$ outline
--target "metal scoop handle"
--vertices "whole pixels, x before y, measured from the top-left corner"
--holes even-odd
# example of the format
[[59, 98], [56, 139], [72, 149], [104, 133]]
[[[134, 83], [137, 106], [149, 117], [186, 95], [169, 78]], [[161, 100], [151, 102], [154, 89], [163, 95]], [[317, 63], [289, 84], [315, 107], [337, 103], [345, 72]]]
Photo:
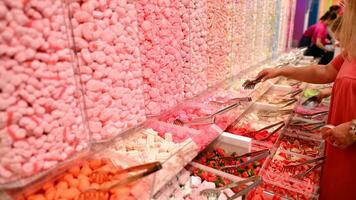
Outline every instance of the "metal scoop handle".
[[324, 162], [320, 162], [322, 163], [319, 163], [312, 167], [306, 171], [301, 173], [294, 176], [294, 178], [302, 178], [306, 176], [315, 170], [321, 167], [323, 167], [321, 166], [325, 163]]
[[129, 183], [133, 182], [139, 179], [149, 175], [163, 168], [160, 162], [152, 162], [154, 163], [150, 163], [132, 167], [125, 169], [117, 173], [120, 174], [126, 173], [139, 172], [126, 178], [119, 180], [113, 181], [113, 183], [108, 186], [104, 187], [93, 188], [89, 188], [83, 192], [98, 191], [107, 191], [119, 186], [125, 185]]
[[222, 114], [227, 112], [239, 106], [241, 104], [239, 103], [235, 103], [233, 104], [228, 106], [210, 115], [211, 117], [215, 117], [214, 116]]
[[311, 159], [301, 163], [297, 164], [293, 164], [284, 166], [284, 168], [295, 167], [301, 166], [304, 165], [309, 164], [320, 161], [323, 161], [327, 158], [324, 156], [320, 157], [314, 159]]
[[247, 165], [254, 162], [266, 157], [269, 155], [270, 155], [270, 151], [268, 149], [264, 149], [264, 150], [257, 151], [244, 154], [240, 156], [234, 157], [236, 159], [246, 157], [250, 157], [254, 155], [257, 155], [246, 161], [246, 162], [235, 165], [226, 166], [221, 168], [223, 170], [231, 168], [235, 168]]

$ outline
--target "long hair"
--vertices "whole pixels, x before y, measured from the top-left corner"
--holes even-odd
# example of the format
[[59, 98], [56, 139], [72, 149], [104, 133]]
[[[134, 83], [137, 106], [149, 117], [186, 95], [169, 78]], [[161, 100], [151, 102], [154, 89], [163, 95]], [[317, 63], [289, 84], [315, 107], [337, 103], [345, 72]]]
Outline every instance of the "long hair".
[[340, 42], [341, 46], [345, 51], [347, 55], [348, 59], [356, 59], [356, 7], [356, 0], [348, 0], [346, 1], [345, 2], [345, 10], [343, 16], [340, 34]]

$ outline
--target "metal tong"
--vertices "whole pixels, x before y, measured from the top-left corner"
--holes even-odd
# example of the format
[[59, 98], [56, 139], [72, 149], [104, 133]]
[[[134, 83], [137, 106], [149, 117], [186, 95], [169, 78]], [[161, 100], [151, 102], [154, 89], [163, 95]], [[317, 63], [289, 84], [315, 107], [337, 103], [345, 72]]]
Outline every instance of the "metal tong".
[[201, 195], [205, 195], [209, 200], [218, 199], [220, 195], [223, 190], [228, 189], [234, 188], [239, 186], [242, 185], [249, 184], [247, 183], [254, 182], [248, 186], [244, 189], [242, 190], [230, 197], [229, 198], [227, 194], [224, 195], [227, 197], [227, 200], [232, 200], [237, 198], [243, 195], [245, 195], [253, 189], [258, 186], [262, 183], [262, 178], [259, 176], [255, 176], [238, 182], [234, 182], [223, 187], [214, 189], [206, 189], [201, 191], [200, 193]]
[[295, 120], [295, 119], [290, 122], [290, 126], [298, 127], [302, 127], [309, 131], [317, 130], [318, 129], [324, 126], [325, 124], [325, 122], [323, 121], [317, 121], [311, 122], [300, 120]]
[[328, 114], [328, 111], [321, 111], [319, 112], [318, 112], [310, 114], [299, 114], [300, 116], [307, 119], [311, 119], [316, 117], [323, 116]]
[[290, 96], [292, 98], [299, 94], [304, 90], [302, 89], [296, 89], [298, 90], [293, 90], [287, 93], [278, 95], [279, 96], [283, 97], [286, 96]]
[[[313, 159], [309, 160], [308, 160], [304, 162], [297, 164], [292, 164], [283, 166], [284, 169], [289, 171], [293, 170], [297, 167], [309, 164], [316, 163], [318, 163], [317, 164], [305, 171], [301, 173], [294, 175], [293, 178], [302, 178], [309, 174], [313, 171], [321, 167], [323, 164], [326, 158], [325, 156], [324, 156]], [[320, 161], [322, 162], [319, 162]]]
[[282, 115], [286, 115], [290, 114], [294, 112], [294, 109], [289, 109], [283, 110], [279, 109], [281, 110], [271, 111], [258, 111], [257, 114], [259, 117], [276, 117]]
[[129, 176], [119, 180], [115, 180], [111, 181], [111, 183], [107, 185], [102, 185], [98, 187], [92, 187], [85, 190], [81, 195], [85, 195], [85, 193], [98, 192], [105, 192], [119, 186], [125, 185], [138, 180], [151, 174], [163, 168], [160, 162], [151, 162], [153, 163], [149, 163], [141, 165], [130, 167], [126, 169], [119, 171], [114, 174], [116, 176], [122, 174], [129, 174], [127, 175]]
[[319, 96], [313, 96], [311, 97], [310, 97], [303, 102], [302, 101], [302, 106], [305, 107], [307, 107], [312, 103], [316, 105], [320, 104], [321, 102], [318, 97]]
[[250, 157], [251, 157], [248, 161], [235, 165], [225, 166], [221, 168], [223, 171], [228, 170], [230, 169], [244, 166], [259, 160], [263, 158], [265, 158], [270, 155], [270, 150], [268, 149], [264, 149], [262, 150], [256, 151], [243, 154], [244, 155], [236, 156], [232, 156], [219, 158], [217, 159], [230, 160], [236, 160], [241, 158]]
[[270, 125], [269, 125], [256, 131], [251, 132], [248, 134], [254, 134], [254, 135], [258, 133], [259, 132], [270, 129], [271, 128], [278, 126], [275, 130], [270, 133], [265, 137], [261, 139], [260, 140], [260, 141], [264, 141], [267, 140], [276, 133], [280, 130], [285, 126], [285, 122], [283, 121], [281, 121], [274, 124]]
[[284, 103], [288, 104], [288, 103], [293, 101], [293, 103], [297, 101], [294, 101], [297, 99], [295, 98], [273, 98], [272, 96], [272, 99], [270, 99], [267, 97], [266, 99], [268, 103], [275, 104], [280, 104]]
[[289, 99], [286, 103], [287, 104], [282, 105], [281, 108], [284, 108], [289, 106], [293, 104], [299, 100], [295, 98], [291, 98], [293, 99]]
[[261, 82], [264, 77], [265, 76], [260, 76], [252, 80], [247, 80], [242, 84], [244, 85], [242, 85], [244, 89], [254, 89], [257, 84]]
[[251, 102], [252, 100], [252, 98], [250, 97], [239, 97], [235, 98], [229, 99], [225, 101], [212, 101], [208, 102], [211, 103], [219, 105], [232, 104], [246, 102]]
[[189, 121], [186, 121], [178, 118], [173, 121], [173, 124], [181, 126], [188, 125], [199, 125], [210, 124], [214, 124], [216, 121], [216, 117], [203, 117], [199, 118], [195, 118]]
[[236, 103], [232, 104], [208, 116], [203, 117], [193, 118], [193, 119], [189, 121], [185, 121], [180, 119], [179, 118], [175, 119], [173, 123], [180, 126], [184, 126], [185, 124], [194, 125], [207, 124], [211, 124], [215, 123], [216, 119], [216, 115], [219, 115], [227, 112], [239, 106], [241, 104], [239, 103]]

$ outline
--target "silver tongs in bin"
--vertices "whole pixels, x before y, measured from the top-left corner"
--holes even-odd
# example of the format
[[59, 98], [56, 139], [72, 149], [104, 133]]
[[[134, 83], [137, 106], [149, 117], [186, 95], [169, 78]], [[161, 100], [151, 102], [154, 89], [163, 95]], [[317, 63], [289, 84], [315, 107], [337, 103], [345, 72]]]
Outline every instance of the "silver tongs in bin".
[[298, 114], [302, 117], [308, 119], [316, 118], [317, 117], [324, 116], [328, 114], [328, 111], [322, 111], [318, 112], [309, 114]]
[[189, 121], [185, 121], [180, 119], [179, 118], [175, 119], [173, 123], [177, 125], [182, 126], [186, 124], [191, 125], [198, 125], [207, 124], [211, 124], [215, 123], [217, 114], [218, 115], [223, 114], [239, 106], [241, 104], [239, 103], [235, 103], [233, 104], [228, 106], [208, 116], [202, 117], [193, 118], [193, 119]]
[[287, 93], [278, 95], [278, 96], [282, 96], [280, 97], [284, 96], [288, 96], [292, 98], [299, 94], [304, 90], [302, 89], [296, 89], [298, 90], [293, 90]]
[[254, 89], [257, 84], [261, 82], [264, 77], [265, 76], [260, 76], [252, 80], [247, 80], [242, 84], [244, 85], [242, 85], [244, 89], [250, 89], [248, 90], [253, 89]]
[[250, 102], [252, 101], [252, 98], [250, 97], [239, 97], [235, 98], [229, 99], [225, 101], [210, 101], [209, 103], [217, 104], [218, 105], [233, 104], [237, 103]]
[[275, 117], [283, 115], [288, 115], [294, 112], [294, 109], [288, 109], [284, 110], [282, 109], [278, 109], [280, 110], [270, 111], [258, 111], [257, 114], [259, 117]]
[[218, 199], [222, 191], [226, 189], [231, 189], [237, 187], [241, 185], [245, 185], [251, 182], [253, 182], [253, 183], [249, 185], [244, 189], [236, 193], [232, 196], [230, 197], [229, 198], [227, 194], [224, 195], [227, 197], [227, 200], [233, 200], [243, 195], [245, 195], [249, 193], [250, 191], [258, 186], [262, 183], [262, 178], [259, 176], [255, 176], [238, 182], [234, 182], [225, 186], [220, 188], [210, 189], [206, 189], [201, 191], [200, 193], [201, 195], [205, 195], [209, 200]]
[[[308, 160], [304, 162], [297, 164], [292, 164], [283, 166], [283, 169], [286, 171], [292, 171], [296, 169], [297, 167], [309, 164], [315, 163], [317, 164], [307, 170], [301, 173], [297, 174], [292, 177], [297, 178], [302, 178], [304, 177], [313, 171], [321, 167], [323, 164], [326, 158], [325, 156], [324, 156], [313, 159], [309, 160]], [[319, 162], [320, 161], [322, 162]]]
[[310, 131], [312, 131], [320, 128], [324, 126], [325, 124], [325, 122], [323, 121], [311, 121], [313, 122], [306, 121], [299, 119], [294, 119], [290, 122], [290, 126], [293, 127], [293, 126], [296, 127], [302, 127]]
[[295, 98], [292, 98], [290, 99], [287, 101], [286, 100], [286, 104], [283, 105], [279, 108], [284, 108], [289, 106], [293, 104], [299, 100]]
[[199, 118], [195, 118], [189, 121], [182, 120], [178, 118], [173, 121], [173, 124], [180, 126], [189, 125], [197, 125], [214, 124], [216, 121], [216, 117], [201, 117]]
[[256, 151], [243, 154], [243, 155], [238, 156], [234, 156], [218, 158], [218, 159], [227, 160], [235, 160], [243, 158], [247, 158], [250, 157], [250, 159], [245, 162], [235, 165], [225, 166], [221, 168], [224, 171], [229, 171], [229, 169], [236, 169], [237, 167], [241, 167], [249, 164], [259, 160], [265, 158], [270, 155], [270, 150], [268, 149], [264, 149], [262, 150]]
[[260, 140], [260, 141], [264, 141], [267, 140], [276, 133], [280, 130], [286, 125], [284, 121], [279, 121], [281, 122], [278, 122], [274, 124], [270, 125], [258, 130], [253, 132], [255, 134], [259, 133], [259, 132], [273, 128], [277, 126], [279, 126], [276, 129], [271, 132], [265, 137], [261, 139]]
[[[153, 163], [149, 163], [141, 165], [130, 167], [126, 169], [118, 171], [111, 175], [115, 176], [128, 174], [124, 177], [118, 180], [113, 180], [109, 182], [111, 183], [107, 185], [103, 185], [96, 187], [91, 187], [87, 189], [81, 194], [80, 195], [79, 199], [91, 199], [89, 198], [85, 198], [90, 196], [93, 192], [105, 192], [110, 190], [116, 187], [122, 186], [133, 182], [138, 180], [151, 174], [163, 168], [160, 162], [151, 162]], [[91, 175], [96, 175], [97, 178], [101, 178], [102, 179], [107, 172], [105, 170], [101, 175], [99, 171], [95, 172]]]

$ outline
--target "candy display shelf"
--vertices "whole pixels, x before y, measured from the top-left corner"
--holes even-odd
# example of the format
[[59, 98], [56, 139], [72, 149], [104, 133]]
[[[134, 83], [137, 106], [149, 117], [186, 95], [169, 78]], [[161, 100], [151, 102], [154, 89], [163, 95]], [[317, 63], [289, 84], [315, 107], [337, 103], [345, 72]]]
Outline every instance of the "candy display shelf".
[[[238, 115], [233, 123], [237, 124], [242, 123], [247, 119], [252, 123], [256, 123], [257, 129], [275, 122], [282, 121], [286, 124], [277, 134], [275, 139], [272, 143], [263, 141], [259, 141], [255, 138], [247, 135], [244, 136], [236, 135], [226, 132], [219, 136], [208, 145], [193, 161], [190, 165], [221, 175], [225, 176], [228, 174], [221, 166], [232, 163], [223, 163], [218, 159], [225, 156], [240, 155], [249, 152], [254, 152], [263, 150], [267, 150], [270, 154], [265, 157], [265, 161], [261, 157], [259, 164], [254, 163], [247, 166], [253, 168], [240, 169], [230, 170], [231, 175], [244, 179], [255, 174], [261, 175], [264, 181], [256, 190], [250, 192], [248, 197], [261, 195], [266, 199], [278, 198], [283, 199], [316, 199], [318, 196], [318, 192], [320, 171], [316, 170], [311, 176], [303, 180], [308, 181], [308, 185], [298, 179], [280, 176], [272, 177], [271, 172], [277, 164], [273, 165], [275, 160], [282, 151], [289, 155], [293, 155], [302, 160], [306, 160], [324, 155], [324, 142], [318, 137], [313, 136], [312, 134], [304, 131], [292, 132], [289, 123], [298, 117], [294, 112], [300, 105], [303, 98], [303, 94], [301, 90], [305, 90], [306, 84], [297, 84], [293, 81], [283, 79], [279, 79], [272, 82], [266, 82], [258, 86], [255, 90], [246, 92], [241, 94], [252, 96], [257, 94], [250, 103], [246, 104]], [[179, 183], [181, 187], [174, 185], [182, 178], [179, 173], [176, 178], [169, 183], [153, 197], [156, 199], [172, 198], [183, 195], [189, 199], [188, 193], [195, 189], [202, 190], [199, 186], [188, 189], [195, 180], [195, 178], [191, 179], [189, 184], [183, 183]], [[203, 95], [198, 102], [204, 102], [220, 100], [222, 101], [236, 96], [237, 91], [241, 91], [241, 81], [237, 82], [230, 82], [231, 87], [224, 87], [224, 89], [217, 90], [209, 95]], [[260, 103], [269, 96], [275, 99], [279, 95], [287, 93], [293, 91], [299, 91], [292, 97], [298, 99], [287, 108], [289, 112], [280, 115], [281, 108], [268, 102]], [[296, 64], [301, 62], [306, 63], [308, 59], [299, 56], [299, 59], [291, 61], [291, 58], [278, 59], [281, 63], [287, 60]], [[267, 113], [276, 115], [265, 117], [258, 117], [258, 115]], [[219, 162], [206, 162], [213, 157]], [[240, 161], [242, 166], [249, 159]], [[250, 72], [261, 69], [257, 67]], [[188, 180], [186, 171], [184, 178]], [[222, 93], [227, 96], [224, 100]], [[313, 64], [313, 59], [308, 61]], [[207, 197], [198, 197], [203, 199]], [[224, 92], [226, 90], [231, 92]], [[271, 168], [271, 161], [273, 164]]]
[[[254, 105], [258, 105], [257, 100], [274, 88], [273, 84], [280, 80], [278, 79], [261, 83], [257, 85], [255, 89], [249, 90], [243, 89], [241, 80], [246, 80], [246, 78], [253, 78], [260, 69], [280, 65], [284, 60], [281, 58], [278, 60], [272, 60], [258, 66], [255, 66], [243, 73], [216, 86], [208, 89], [207, 91], [196, 97], [191, 99], [160, 115], [149, 119], [145, 122], [138, 126], [134, 126], [126, 131], [119, 134], [103, 143], [96, 143], [90, 146], [87, 153], [91, 154], [99, 149], [110, 149], [110, 155], [119, 155], [123, 158], [131, 159], [135, 160], [137, 164], [143, 164], [155, 161], [159, 161], [162, 165], [162, 169], [157, 173], [154, 182], [150, 182], [150, 191], [154, 194], [158, 192], [170, 180], [193, 159], [223, 133], [223, 130], [241, 116]], [[223, 102], [238, 98], [246, 99], [247, 96], [251, 102], [237, 101], [239, 105], [224, 113], [216, 115], [213, 122], [202, 124], [189, 124], [190, 120], [199, 117], [204, 117], [209, 116], [230, 104]], [[75, 160], [67, 160], [46, 173], [53, 174], [58, 174], [61, 168], [76, 162]], [[250, 151], [252, 147], [263, 148], [267, 144], [252, 140]], [[49, 175], [36, 179], [30, 181], [35, 182], [50, 179]], [[184, 121], [187, 120], [187, 124], [177, 123], [177, 119]], [[280, 56], [282, 57], [294, 57], [287, 54]], [[298, 53], [292, 52], [295, 58]], [[268, 148], [272, 149], [273, 145], [268, 145]], [[215, 104], [210, 102], [215, 101]]]

